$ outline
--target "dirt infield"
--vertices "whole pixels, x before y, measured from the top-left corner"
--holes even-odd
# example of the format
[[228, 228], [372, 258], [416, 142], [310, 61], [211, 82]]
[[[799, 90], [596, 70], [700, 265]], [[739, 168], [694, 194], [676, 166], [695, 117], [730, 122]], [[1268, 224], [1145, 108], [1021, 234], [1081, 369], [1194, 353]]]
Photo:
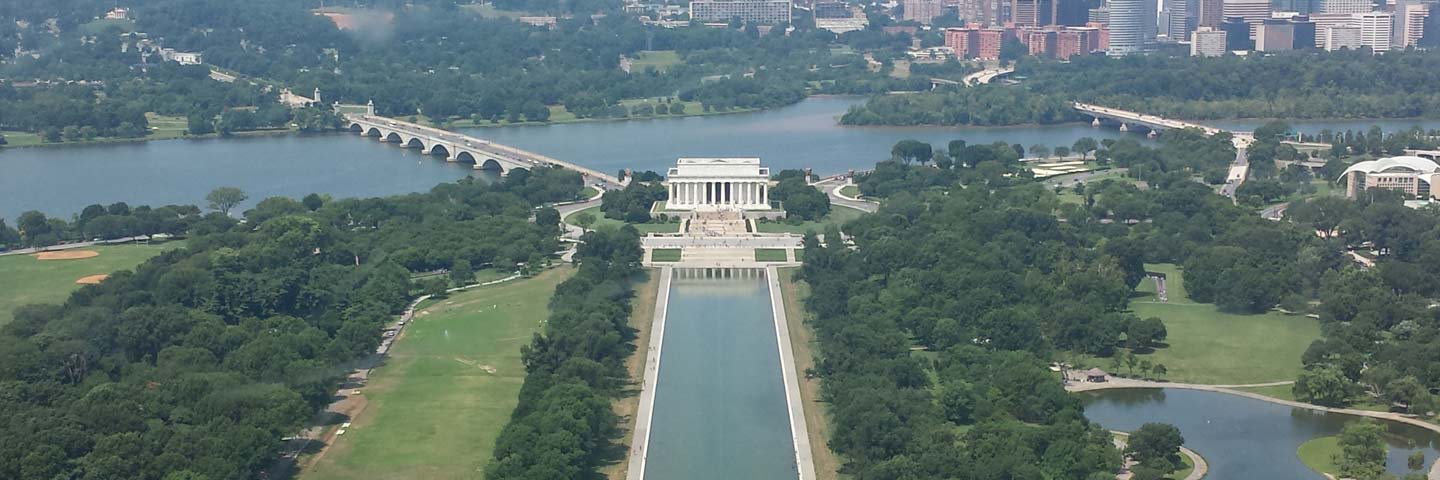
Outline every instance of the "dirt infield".
[[38, 260], [66, 260], [92, 258], [98, 256], [98, 252], [91, 250], [70, 250], [66, 251], [50, 251], [33, 254], [31, 255]]
[[108, 277], [108, 274], [102, 274], [98, 275], [92, 275], [80, 278], [75, 281], [76, 284], [89, 285], [98, 284], [102, 281]]

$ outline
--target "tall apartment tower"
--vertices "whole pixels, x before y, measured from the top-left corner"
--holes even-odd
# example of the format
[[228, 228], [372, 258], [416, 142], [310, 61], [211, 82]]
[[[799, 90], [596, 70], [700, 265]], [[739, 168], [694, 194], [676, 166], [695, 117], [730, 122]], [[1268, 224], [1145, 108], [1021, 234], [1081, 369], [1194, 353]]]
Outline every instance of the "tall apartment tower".
[[1212, 57], [1224, 55], [1227, 50], [1226, 35], [1224, 31], [1216, 30], [1209, 27], [1200, 27], [1191, 34], [1191, 56], [1198, 56]]
[[1157, 3], [1152, 0], [1109, 0], [1109, 47], [1106, 55], [1117, 56], [1132, 54], [1154, 49], [1158, 24], [1156, 23], [1157, 13]]

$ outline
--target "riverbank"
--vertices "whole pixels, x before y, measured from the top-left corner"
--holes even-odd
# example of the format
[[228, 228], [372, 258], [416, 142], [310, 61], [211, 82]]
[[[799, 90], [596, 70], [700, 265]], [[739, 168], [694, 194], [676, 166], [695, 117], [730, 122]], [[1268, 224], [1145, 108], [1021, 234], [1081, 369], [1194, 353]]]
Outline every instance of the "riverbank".
[[[250, 131], [234, 132], [227, 135], [215, 133], [195, 135], [183, 132], [156, 134], [133, 138], [109, 137], [99, 137], [87, 140], [77, 141], [45, 142], [39, 139], [38, 135], [30, 132], [0, 131], [0, 136], [4, 136], [9, 143], [0, 147], [0, 150], [51, 147], [67, 147], [94, 146], [112, 144], [127, 144], [186, 139], [211, 139], [233, 137], [255, 137], [284, 135], [301, 133], [298, 129], [288, 128], [277, 128]], [[17, 142], [12, 140], [16, 135], [25, 140], [33, 137], [34, 141]], [[325, 133], [341, 133], [341, 131], [333, 131]]]
[[[568, 111], [562, 106], [551, 106], [551, 117], [544, 121], [533, 121], [511, 122], [503, 120], [493, 122], [487, 121], [477, 122], [471, 119], [463, 119], [441, 123], [423, 115], [400, 116], [395, 118], [409, 119], [413, 117], [415, 123], [432, 127], [445, 129], [518, 127], [523, 126], [544, 126], [591, 123], [608, 123], [647, 120], [656, 120], [728, 115], [766, 111], [768, 109], [750, 108], [738, 108], [722, 111], [704, 111], [702, 102], [677, 102], [685, 105], [685, 114], [658, 114], [638, 116], [596, 118], [592, 117], [579, 117]], [[631, 107], [646, 103], [626, 100], [620, 104]], [[670, 105], [668, 104], [652, 103], [652, 105]], [[791, 106], [787, 105], [778, 108]]]

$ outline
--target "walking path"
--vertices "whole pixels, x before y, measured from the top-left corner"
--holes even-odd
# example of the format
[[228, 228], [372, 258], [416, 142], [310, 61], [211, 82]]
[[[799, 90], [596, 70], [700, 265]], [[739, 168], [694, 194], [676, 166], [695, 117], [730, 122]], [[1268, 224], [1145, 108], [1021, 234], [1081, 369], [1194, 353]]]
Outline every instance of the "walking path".
[[768, 266], [766, 270], [777, 338], [781, 365], [796, 461], [799, 473], [799, 480], [816, 480], [816, 473], [814, 465], [812, 447], [809, 440], [808, 427], [804, 414], [796, 372], [792, 347], [779, 279], [779, 274], [776, 266]]
[[662, 267], [652, 326], [650, 343], [648, 347], [639, 404], [629, 457], [629, 465], [627, 471], [627, 480], [643, 480], [644, 474], [652, 416], [655, 398], [655, 389], [657, 384], [668, 298], [674, 268]]
[[[1294, 381], [1282, 381], [1252, 384], [1228, 385], [1215, 385], [1159, 382], [1118, 378], [1113, 377], [1107, 382], [1093, 382], [1076, 381], [1073, 377], [1067, 379], [1065, 387], [1067, 391], [1076, 392], [1116, 389], [1151, 388], [1167, 388], [1206, 391], [1229, 394], [1291, 407], [1323, 412], [1350, 415], [1402, 423], [1418, 427], [1440, 434], [1440, 426], [1411, 416], [1389, 412], [1380, 412], [1347, 408], [1326, 407], [1297, 401], [1281, 399], [1237, 389], [1290, 385]], [[1432, 463], [1427, 475], [1428, 480], [1440, 480], [1440, 460]]]
[[869, 213], [873, 213], [878, 210], [880, 204], [875, 202], [845, 195], [840, 192], [846, 186], [853, 184], [850, 179], [841, 179], [837, 177], [831, 177], [815, 183], [814, 186], [823, 191], [827, 192], [832, 204], [860, 210]]

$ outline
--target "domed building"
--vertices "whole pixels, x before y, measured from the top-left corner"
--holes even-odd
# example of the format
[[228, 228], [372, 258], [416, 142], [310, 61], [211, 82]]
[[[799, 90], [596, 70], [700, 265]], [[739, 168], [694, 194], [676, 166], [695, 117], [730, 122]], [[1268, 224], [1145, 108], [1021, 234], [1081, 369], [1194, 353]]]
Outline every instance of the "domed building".
[[1440, 165], [1433, 160], [1415, 156], [1397, 156], [1368, 161], [1359, 162], [1347, 168], [1340, 177], [1345, 180], [1347, 197], [1354, 198], [1362, 191], [1374, 188], [1403, 191], [1409, 199], [1433, 200], [1440, 193], [1431, 188], [1440, 178]]

